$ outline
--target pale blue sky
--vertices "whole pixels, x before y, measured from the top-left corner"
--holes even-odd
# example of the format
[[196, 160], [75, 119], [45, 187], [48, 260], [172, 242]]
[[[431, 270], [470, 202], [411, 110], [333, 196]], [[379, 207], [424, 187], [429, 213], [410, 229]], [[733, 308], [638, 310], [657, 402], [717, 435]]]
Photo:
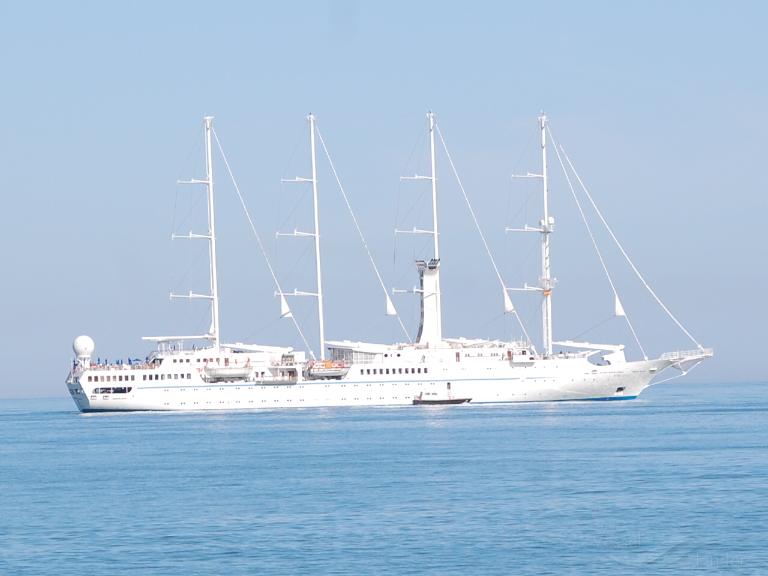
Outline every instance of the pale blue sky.
[[[280, 184], [280, 177], [306, 176], [306, 115], [313, 111], [389, 286], [412, 287], [416, 277], [409, 260], [422, 253], [419, 243], [393, 242], [393, 227], [425, 224], [422, 188], [401, 184], [397, 178], [423, 164], [425, 113], [432, 108], [509, 284], [536, 281], [536, 253], [528, 240], [503, 235], [532, 191], [523, 184], [511, 184], [509, 174], [536, 168], [536, 116], [542, 109], [622, 240], [663, 299], [701, 342], [716, 348], [716, 358], [688, 378], [692, 381], [764, 380], [761, 339], [766, 318], [766, 176], [762, 166], [768, 125], [765, 26], [768, 9], [763, 2], [184, 2], [5, 2], [0, 4], [2, 71], [0, 148], [5, 206], [2, 233], [4, 326], [0, 339], [4, 369], [0, 397], [63, 396], [74, 336], [91, 334], [100, 357], [143, 357], [150, 349], [140, 336], [205, 330], [207, 322], [203, 307], [168, 300], [168, 291], [205, 288], [193, 265], [204, 264], [200, 245], [169, 241], [174, 223], [186, 226], [196, 192], [175, 186], [176, 179], [202, 175], [201, 120], [210, 113], [286, 288], [309, 289], [308, 260], [292, 241], [274, 241], [276, 228], [307, 227], [302, 191]], [[447, 336], [511, 337], [518, 334], [511, 320], [501, 318], [498, 287], [444, 160], [440, 159], [444, 324]], [[382, 299], [326, 165], [319, 174], [326, 277], [327, 337], [389, 341], [400, 338], [396, 325], [382, 315]], [[288, 323], [276, 319], [278, 308], [266, 270], [220, 163], [217, 167], [221, 266], [222, 324], [225, 339], [299, 345]], [[603, 320], [613, 307], [609, 294], [561, 178], [553, 177], [553, 208], [560, 229], [553, 239], [553, 268], [559, 282], [554, 301], [556, 338], [573, 337]], [[691, 346], [670, 322], [644, 302], [640, 288], [621, 267], [616, 273], [626, 279], [625, 308], [635, 316], [642, 342], [651, 354]], [[610, 322], [584, 337], [632, 342], [622, 325]], [[515, 298], [536, 340], [539, 332], [533, 301]], [[417, 328], [415, 301], [396, 299], [411, 333]], [[308, 303], [295, 304], [314, 344], [314, 323]], [[528, 223], [536, 224], [534, 203], [528, 203]]]

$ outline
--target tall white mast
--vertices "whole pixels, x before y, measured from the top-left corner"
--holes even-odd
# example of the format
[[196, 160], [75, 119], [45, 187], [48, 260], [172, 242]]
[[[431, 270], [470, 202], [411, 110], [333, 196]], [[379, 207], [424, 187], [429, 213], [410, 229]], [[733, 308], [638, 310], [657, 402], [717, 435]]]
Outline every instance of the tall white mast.
[[[416, 262], [420, 278], [420, 287], [412, 291], [421, 294], [421, 318], [419, 330], [416, 340], [418, 344], [439, 345], [442, 341], [442, 319], [439, 268], [440, 261], [437, 198], [435, 134], [437, 126], [434, 113], [430, 111], [427, 116], [429, 122], [431, 174], [429, 176], [419, 175], [401, 177], [401, 180], [430, 180], [432, 189], [432, 207], [433, 225], [431, 230], [420, 229], [415, 227], [411, 230], [395, 230], [395, 233], [432, 234], [434, 245], [434, 256], [428, 261], [420, 260]], [[404, 290], [395, 290], [396, 293]]]
[[322, 279], [321, 266], [319, 224], [319, 213], [316, 164], [315, 123], [315, 117], [311, 112], [308, 117], [310, 125], [311, 164], [312, 174], [311, 178], [313, 194], [314, 230], [317, 296], [320, 355], [321, 360], [325, 360], [324, 312], [323, 305]]
[[207, 191], [208, 207], [208, 234], [190, 233], [182, 237], [173, 233], [172, 238], [201, 239], [207, 239], [209, 243], [210, 281], [210, 294], [199, 294], [191, 291], [184, 295], [170, 294], [171, 298], [204, 299], [211, 299], [211, 324], [208, 334], [203, 336], [185, 337], [183, 338], [205, 338], [213, 341], [215, 348], [220, 348], [219, 317], [219, 308], [215, 225], [212, 147], [212, 125], [213, 117], [207, 115], [204, 119], [205, 135], [206, 175], [205, 179], [194, 179], [178, 182], [182, 184], [205, 184]]
[[428, 114], [429, 121], [430, 143], [431, 176], [432, 196], [433, 226], [434, 248], [434, 258], [437, 263], [437, 268], [435, 272], [435, 292], [434, 297], [436, 300], [437, 316], [436, 320], [437, 324], [437, 334], [439, 339], [442, 339], [442, 315], [439, 270], [439, 234], [438, 221], [437, 198], [436, 163], [436, 156], [435, 137], [436, 125], [434, 112], [430, 111]]
[[282, 182], [295, 182], [304, 183], [308, 182], [312, 183], [314, 227], [313, 232], [304, 232], [297, 230], [291, 233], [277, 233], [277, 236], [313, 237], [315, 248], [316, 278], [316, 292], [300, 291], [296, 289], [291, 293], [279, 292], [280, 296], [313, 296], [317, 298], [318, 306], [318, 316], [320, 359], [325, 360], [325, 343], [321, 261], [320, 248], [318, 191], [317, 184], [316, 149], [315, 136], [316, 138], [315, 119], [314, 115], [310, 113], [307, 118], [309, 120], [310, 134], [311, 168], [311, 178], [299, 177], [291, 179], [283, 179]]
[[204, 118], [205, 124], [206, 156], [206, 182], [208, 202], [209, 240], [210, 262], [210, 280], [212, 304], [212, 315], [211, 334], [215, 347], [219, 348], [220, 344], [219, 323], [219, 306], [217, 272], [217, 259], [215, 225], [214, 198], [213, 168], [212, 155], [212, 125], [213, 117], [209, 116]]
[[554, 218], [549, 216], [548, 205], [548, 185], [547, 162], [546, 131], [547, 117], [543, 114], [539, 116], [541, 135], [542, 163], [543, 195], [543, 218], [541, 222], [542, 253], [542, 276], [541, 280], [542, 298], [542, 314], [544, 354], [549, 357], [552, 353], [552, 319], [551, 296], [553, 285], [550, 266], [550, 235], [554, 228]]
[[428, 114], [429, 124], [430, 142], [431, 177], [432, 195], [433, 226], [434, 246], [434, 258], [439, 260], [439, 241], [438, 228], [437, 205], [436, 161], [435, 146], [435, 115], [431, 110]]

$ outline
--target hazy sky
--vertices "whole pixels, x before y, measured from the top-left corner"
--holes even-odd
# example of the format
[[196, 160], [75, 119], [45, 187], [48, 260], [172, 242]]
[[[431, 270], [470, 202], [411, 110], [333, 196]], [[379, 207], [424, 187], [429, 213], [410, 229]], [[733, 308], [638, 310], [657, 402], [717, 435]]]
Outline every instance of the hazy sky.
[[[306, 114], [314, 114], [388, 286], [408, 289], [417, 282], [412, 258], [429, 255], [423, 239], [394, 238], [393, 228], [429, 227], [427, 185], [400, 182], [399, 176], [426, 170], [426, 112], [433, 109], [508, 285], [537, 282], [535, 238], [505, 235], [503, 227], [538, 223], [539, 197], [530, 182], [511, 182], [512, 172], [538, 171], [536, 117], [542, 109], [621, 240], [661, 297], [699, 341], [716, 349], [716, 358], [689, 376], [689, 381], [764, 380], [766, 371], [759, 345], [767, 316], [764, 141], [768, 131], [765, 23], [768, 12], [765, 2], [183, 2], [4, 2], [0, 4], [2, 71], [0, 148], [5, 206], [2, 233], [4, 331], [0, 339], [4, 369], [0, 397], [64, 396], [73, 338], [82, 332], [94, 337], [99, 358], [143, 357], [152, 349], [140, 336], [205, 331], [208, 320], [203, 304], [168, 301], [169, 291], [205, 290], [205, 246], [169, 238], [202, 222], [201, 190], [175, 185], [178, 179], [203, 176], [201, 117], [210, 115], [285, 289], [312, 289], [312, 254], [307, 241], [275, 238], [276, 230], [308, 229], [308, 189], [280, 183], [281, 177], [308, 176]], [[515, 323], [502, 316], [499, 288], [443, 154], [438, 159], [445, 336], [509, 338], [520, 335]], [[289, 323], [281, 319], [269, 276], [220, 160], [216, 165], [223, 340], [301, 345]], [[384, 302], [324, 158], [319, 173], [328, 337], [387, 342], [404, 338], [394, 322], [383, 315]], [[636, 357], [629, 332], [611, 316], [613, 300], [553, 156], [552, 205], [558, 228], [553, 240], [555, 337], [626, 342]], [[649, 301], [625, 267], [615, 266], [624, 303], [650, 356], [692, 345]], [[538, 303], [530, 296], [514, 295], [533, 338], [539, 342]], [[419, 320], [414, 297], [394, 299], [412, 336]], [[295, 312], [316, 347], [312, 302], [295, 302]]]

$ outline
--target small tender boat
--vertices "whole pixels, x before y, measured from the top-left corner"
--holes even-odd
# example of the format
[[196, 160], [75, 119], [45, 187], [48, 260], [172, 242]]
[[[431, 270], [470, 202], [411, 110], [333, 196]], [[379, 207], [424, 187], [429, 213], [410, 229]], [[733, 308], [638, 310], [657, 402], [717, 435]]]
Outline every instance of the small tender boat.
[[413, 405], [452, 405], [469, 403], [472, 398], [453, 397], [451, 390], [451, 384], [447, 382], [446, 390], [446, 394], [442, 395], [437, 392], [419, 392], [419, 394], [413, 398]]
[[420, 395], [419, 397], [413, 399], [413, 405], [450, 405], [463, 404], [471, 402], [471, 398], [426, 398]]

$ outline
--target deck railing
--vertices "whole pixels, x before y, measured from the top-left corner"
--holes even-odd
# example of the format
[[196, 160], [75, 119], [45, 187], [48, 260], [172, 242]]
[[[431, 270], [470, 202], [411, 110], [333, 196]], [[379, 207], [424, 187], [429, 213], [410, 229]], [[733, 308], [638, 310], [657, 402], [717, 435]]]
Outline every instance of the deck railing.
[[708, 357], [713, 355], [713, 348], [704, 348], [700, 349], [668, 352], [661, 355], [661, 359], [670, 360], [681, 360], [689, 358], [704, 357]]

